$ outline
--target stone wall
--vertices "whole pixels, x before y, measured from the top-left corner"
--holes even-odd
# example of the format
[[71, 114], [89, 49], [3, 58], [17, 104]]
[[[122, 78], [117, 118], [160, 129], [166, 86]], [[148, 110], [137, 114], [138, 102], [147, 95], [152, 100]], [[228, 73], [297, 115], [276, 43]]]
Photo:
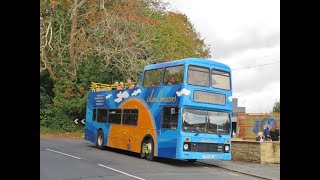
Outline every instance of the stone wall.
[[264, 164], [271, 164], [280, 163], [280, 141], [274, 142], [268, 141], [262, 142], [256, 141], [236, 140], [232, 140], [232, 149], [231, 147], [232, 153], [232, 159], [235, 160], [253, 162]]
[[275, 141], [277, 142], [273, 142], [274, 157], [274, 163], [279, 164], [280, 164], [280, 141]]

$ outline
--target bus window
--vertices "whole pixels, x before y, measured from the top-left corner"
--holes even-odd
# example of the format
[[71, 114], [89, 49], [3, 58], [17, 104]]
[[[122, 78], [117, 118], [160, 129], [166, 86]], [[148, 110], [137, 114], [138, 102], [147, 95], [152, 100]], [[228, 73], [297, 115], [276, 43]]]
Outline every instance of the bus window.
[[138, 110], [136, 109], [123, 109], [123, 124], [130, 125], [137, 125], [138, 117]]
[[98, 109], [98, 111], [97, 122], [104, 123], [108, 122], [107, 121], [107, 109]]
[[230, 132], [230, 121], [229, 114], [225, 112], [220, 112], [208, 111], [209, 123], [209, 130], [213, 131], [214, 133], [225, 134], [229, 134]]
[[225, 134], [229, 134], [230, 132], [230, 121], [229, 114], [225, 112], [209, 111], [205, 110], [189, 109], [184, 109], [183, 112], [183, 130], [187, 132], [197, 132], [204, 133]]
[[169, 85], [174, 84], [181, 84], [183, 80], [184, 66], [182, 65], [178, 66], [165, 68], [164, 83], [165, 84]]
[[209, 69], [204, 67], [195, 66], [189, 65], [188, 70], [188, 84], [202, 86], [208, 87], [209, 85]]
[[178, 119], [179, 108], [177, 107], [165, 107], [164, 106], [163, 111], [162, 128], [175, 129], [177, 129], [177, 125]]
[[93, 113], [92, 120], [95, 121], [96, 121], [96, 113], [97, 109], [93, 109]]
[[212, 70], [212, 87], [226, 90], [230, 90], [230, 74], [227, 72], [215, 70]]
[[206, 132], [206, 128], [208, 119], [207, 115], [207, 111], [192, 109], [184, 109], [183, 112], [183, 130], [187, 132], [191, 132], [204, 133]]
[[122, 124], [121, 123], [121, 109], [111, 109], [109, 110], [109, 114], [108, 123]]
[[155, 70], [151, 70], [145, 71], [144, 76], [144, 86], [146, 87], [155, 86], [159, 86], [161, 82], [162, 76], [162, 69], [153, 69]]

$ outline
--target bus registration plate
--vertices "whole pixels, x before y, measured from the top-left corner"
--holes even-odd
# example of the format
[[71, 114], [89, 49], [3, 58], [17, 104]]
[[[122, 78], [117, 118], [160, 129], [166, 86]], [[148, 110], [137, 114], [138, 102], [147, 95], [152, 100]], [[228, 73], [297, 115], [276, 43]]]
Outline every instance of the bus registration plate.
[[206, 158], [214, 158], [214, 155], [204, 155], [201, 157]]

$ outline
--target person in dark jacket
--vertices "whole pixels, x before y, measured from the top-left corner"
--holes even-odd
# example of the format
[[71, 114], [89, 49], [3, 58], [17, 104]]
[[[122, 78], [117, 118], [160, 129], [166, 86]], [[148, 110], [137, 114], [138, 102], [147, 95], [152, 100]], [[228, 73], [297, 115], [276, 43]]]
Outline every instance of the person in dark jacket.
[[272, 141], [279, 141], [280, 132], [276, 125], [274, 125], [271, 130], [270, 133], [270, 134]]
[[270, 131], [270, 126], [271, 125], [267, 124], [265, 130], [264, 131], [265, 139], [266, 141], [270, 141], [271, 140]]

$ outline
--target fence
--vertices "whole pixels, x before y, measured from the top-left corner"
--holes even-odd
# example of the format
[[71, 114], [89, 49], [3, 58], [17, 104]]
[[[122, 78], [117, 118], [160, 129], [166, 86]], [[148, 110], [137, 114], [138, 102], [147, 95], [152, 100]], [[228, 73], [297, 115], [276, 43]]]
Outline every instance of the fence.
[[265, 118], [267, 118], [271, 116], [273, 116], [275, 120], [275, 124], [276, 124], [279, 130], [280, 130], [280, 113], [239, 113], [238, 116], [238, 129], [237, 134], [238, 138], [241, 138], [245, 140], [254, 140], [257, 136], [253, 131], [254, 124], [257, 116], [259, 119], [258, 129], [263, 132], [263, 130], [261, 126], [264, 122]]

